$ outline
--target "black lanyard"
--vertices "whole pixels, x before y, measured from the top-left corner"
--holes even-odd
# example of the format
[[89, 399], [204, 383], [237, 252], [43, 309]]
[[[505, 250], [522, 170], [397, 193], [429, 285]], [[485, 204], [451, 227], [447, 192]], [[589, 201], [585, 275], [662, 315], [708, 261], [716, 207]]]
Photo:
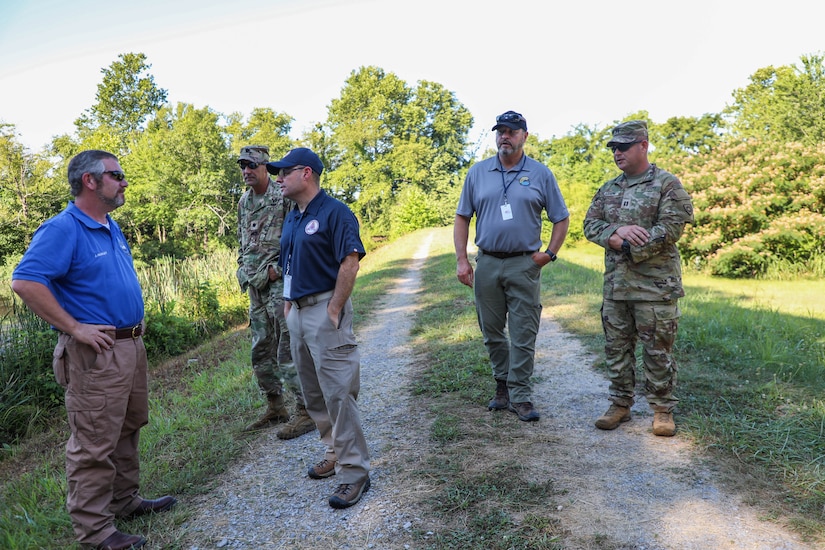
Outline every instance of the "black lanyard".
[[510, 186], [518, 177], [523, 170], [526, 162], [526, 156], [524, 153], [523, 156], [521, 166], [508, 184], [505, 178], [505, 171], [499, 158], [499, 163], [501, 172], [502, 182], [504, 194], [504, 201], [506, 205], [508, 203], [507, 192]]

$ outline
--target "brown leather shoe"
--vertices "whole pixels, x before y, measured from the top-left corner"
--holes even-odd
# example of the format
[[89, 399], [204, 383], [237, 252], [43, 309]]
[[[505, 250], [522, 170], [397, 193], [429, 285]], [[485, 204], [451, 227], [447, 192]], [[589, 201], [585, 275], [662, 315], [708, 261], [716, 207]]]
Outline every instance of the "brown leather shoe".
[[520, 402], [518, 403], [510, 402], [508, 409], [517, 415], [520, 420], [525, 422], [536, 421], [540, 420], [540, 414], [534, 408], [532, 403], [528, 401], [529, 402]]
[[127, 550], [141, 548], [146, 544], [147, 540], [141, 536], [137, 535], [131, 535], [116, 531], [101, 543], [93, 548], [96, 550]]
[[369, 475], [360, 482], [352, 484], [340, 484], [329, 498], [329, 505], [334, 508], [339, 509], [350, 507], [358, 502], [363, 494], [369, 490], [371, 484]]
[[152, 500], [143, 499], [138, 507], [130, 513], [123, 516], [123, 519], [130, 519], [142, 516], [147, 514], [164, 512], [170, 509], [175, 505], [177, 501], [174, 497], [168, 495], [158, 499]]
[[494, 397], [488, 404], [488, 410], [506, 410], [510, 403], [509, 398], [509, 394], [506, 380], [496, 380], [497, 385]]
[[308, 469], [307, 474], [310, 478], [317, 479], [323, 479], [335, 475], [335, 468], [336, 462], [324, 459], [319, 462]]

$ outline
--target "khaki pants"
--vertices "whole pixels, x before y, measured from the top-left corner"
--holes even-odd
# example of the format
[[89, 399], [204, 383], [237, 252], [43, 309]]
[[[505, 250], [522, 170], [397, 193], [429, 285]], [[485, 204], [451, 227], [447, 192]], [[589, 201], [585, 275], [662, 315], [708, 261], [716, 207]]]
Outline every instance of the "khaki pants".
[[328, 299], [300, 309], [294, 306], [290, 310], [287, 320], [291, 337], [291, 348], [302, 386], [307, 411], [319, 430], [321, 440], [327, 446], [326, 459], [337, 462], [336, 475], [342, 484], [360, 482], [369, 473], [369, 453], [361, 425], [359, 409], [356, 402], [360, 388], [360, 356], [352, 329], [353, 311], [350, 299], [344, 306], [338, 326], [333, 326], [327, 314]]
[[67, 508], [79, 543], [97, 545], [115, 532], [114, 517], [127, 514], [139, 506], [139, 429], [148, 423], [148, 389], [146, 353], [142, 338], [116, 339], [113, 348], [98, 354], [90, 347], [65, 334], [60, 334], [54, 353], [53, 367], [57, 380], [65, 389], [65, 402], [71, 434], [66, 446], [66, 473], [68, 485]]

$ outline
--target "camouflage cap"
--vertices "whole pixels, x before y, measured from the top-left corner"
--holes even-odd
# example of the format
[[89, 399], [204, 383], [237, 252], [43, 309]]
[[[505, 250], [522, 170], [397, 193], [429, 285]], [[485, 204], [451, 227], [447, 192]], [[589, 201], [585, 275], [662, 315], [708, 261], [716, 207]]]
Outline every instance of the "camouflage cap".
[[240, 154], [237, 160], [245, 160], [261, 164], [269, 162], [270, 157], [269, 154], [269, 148], [266, 146], [254, 145], [250, 145], [241, 148]]
[[647, 125], [645, 121], [641, 120], [631, 120], [620, 124], [614, 127], [612, 131], [612, 138], [607, 144], [608, 148], [614, 144], [623, 144], [637, 142], [648, 139]]

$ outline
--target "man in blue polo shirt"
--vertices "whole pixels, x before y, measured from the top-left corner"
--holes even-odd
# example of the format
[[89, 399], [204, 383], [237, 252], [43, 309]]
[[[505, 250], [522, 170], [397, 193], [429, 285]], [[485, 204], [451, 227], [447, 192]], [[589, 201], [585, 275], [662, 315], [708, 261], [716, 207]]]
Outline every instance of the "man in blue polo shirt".
[[129, 185], [115, 155], [105, 151], [87, 150], [70, 159], [68, 175], [73, 200], [62, 212], [40, 225], [12, 278], [12, 288], [35, 314], [47, 321], [59, 333], [52, 366], [57, 380], [65, 390], [65, 402], [71, 433], [66, 448], [67, 506], [78, 542], [85, 547], [107, 550], [122, 550], [144, 546], [146, 538], [122, 533], [115, 528], [114, 517], [129, 518], [170, 509], [177, 502], [171, 495], [149, 501], [139, 496], [139, 430], [148, 423], [148, 388], [146, 351], [142, 340], [144, 305], [129, 247], [117, 223], [107, 214], [125, 203], [124, 189]]
[[292, 149], [282, 160], [266, 165], [271, 174], [275, 174], [285, 197], [294, 201], [297, 206], [286, 216], [281, 239], [280, 265], [283, 276], [286, 318], [291, 338], [292, 356], [299, 374], [307, 410], [314, 421], [327, 448], [324, 459], [308, 469], [308, 476], [316, 480], [338, 475], [340, 483], [328, 499], [332, 508], [346, 508], [355, 504], [370, 487], [368, 449], [361, 425], [357, 399], [360, 387], [360, 357], [352, 328], [353, 310], [350, 298], [361, 259], [365, 255], [357, 220], [349, 208], [320, 189], [320, 177], [324, 167], [317, 155], [308, 148]]

